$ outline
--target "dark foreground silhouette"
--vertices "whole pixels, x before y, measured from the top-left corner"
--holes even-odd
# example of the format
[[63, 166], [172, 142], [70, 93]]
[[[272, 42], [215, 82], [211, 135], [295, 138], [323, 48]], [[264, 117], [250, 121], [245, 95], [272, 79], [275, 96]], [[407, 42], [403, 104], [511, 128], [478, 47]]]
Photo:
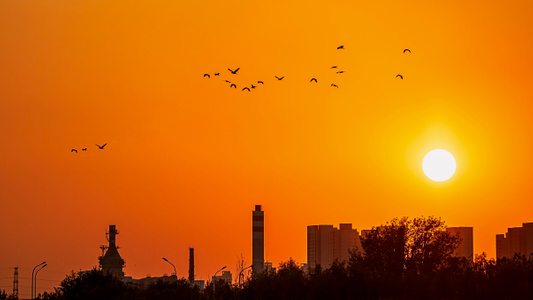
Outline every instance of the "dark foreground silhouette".
[[[168, 282], [160, 281], [144, 287], [128, 284], [97, 270], [71, 274], [62, 281], [59, 288], [52, 292], [39, 295], [38, 299], [61, 300], [118, 299], [158, 299], [162, 300], [171, 299], [533, 299], [533, 256], [528, 257], [516, 255], [513, 259], [488, 260], [485, 254], [476, 255], [474, 261], [451, 256], [459, 241], [458, 236], [453, 236], [444, 230], [444, 221], [431, 217], [410, 220], [406, 218], [395, 219], [385, 225], [373, 229], [362, 241], [363, 252], [353, 251], [349, 262], [336, 262], [328, 268], [317, 267], [306, 273], [294, 260], [281, 263], [277, 271], [267, 271], [249, 278], [242, 286], [229, 285], [221, 281], [216, 281], [216, 292], [214, 296], [212, 283], [208, 283], [203, 292], [184, 279]], [[0, 300], [6, 299], [7, 294], [0, 292]]]

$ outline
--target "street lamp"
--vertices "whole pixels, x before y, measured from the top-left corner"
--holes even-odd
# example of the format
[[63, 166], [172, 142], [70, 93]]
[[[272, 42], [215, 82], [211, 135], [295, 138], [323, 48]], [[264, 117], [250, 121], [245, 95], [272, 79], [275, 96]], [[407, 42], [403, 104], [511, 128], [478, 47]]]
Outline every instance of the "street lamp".
[[42, 265], [46, 264], [46, 262], [43, 262], [39, 264], [34, 267], [32, 271], [31, 284], [31, 299], [33, 300], [33, 295], [34, 297], [33, 293], [34, 289], [33, 283], [34, 285], [34, 273], [36, 268]]
[[215, 297], [215, 290], [216, 278], [216, 274], [221, 271], [225, 269], [227, 267], [225, 266], [223, 267], [219, 270], [216, 272], [215, 273], [213, 277], [213, 297]]
[[37, 297], [37, 285], [36, 287], [37, 280], [37, 276], [38, 272], [47, 266], [47, 264], [42, 265], [39, 269], [35, 272], [35, 279], [34, 292], [34, 296]]
[[176, 277], [177, 280], [177, 274], [176, 269], [173, 263], [168, 260], [164, 257], [162, 259], [172, 265], [174, 269], [174, 274]]
[[241, 281], [241, 277], [242, 278], [244, 277], [243, 273], [245, 270], [250, 268], [254, 266], [252, 265], [249, 266], [244, 268], [240, 271], [239, 276], [239, 287], [242, 287]]

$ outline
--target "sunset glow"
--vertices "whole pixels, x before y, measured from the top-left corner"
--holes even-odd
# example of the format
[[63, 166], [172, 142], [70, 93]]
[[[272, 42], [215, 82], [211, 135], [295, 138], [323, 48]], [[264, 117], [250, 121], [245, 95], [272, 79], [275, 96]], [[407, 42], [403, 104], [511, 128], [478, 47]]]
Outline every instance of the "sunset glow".
[[[72, 270], [87, 270], [97, 265], [109, 225], [115, 224], [120, 232], [117, 239], [127, 276], [140, 277], [175, 272], [161, 257], [172, 260], [180, 277], [188, 273], [188, 247], [195, 247], [197, 278], [206, 279], [223, 266], [234, 273], [240, 255], [250, 265], [252, 252], [251, 213], [258, 204], [264, 212], [264, 257], [275, 265], [292, 258], [299, 263], [307, 262], [306, 225], [351, 223], [359, 232], [398, 217], [440, 216], [449, 226], [473, 226], [475, 252], [495, 256], [495, 234], [532, 220], [533, 110], [533, 0], [500, 1], [429, 1], [407, 0], [375, 1], [287, 1], [61, 0], [1, 0], [0, 9], [0, 126], [3, 135], [0, 150], [0, 226], [2, 234], [0, 278], [10, 278], [18, 265], [21, 277], [30, 278], [33, 266], [45, 260], [48, 265], [40, 274], [39, 292], [50, 290]], [[424, 156], [434, 149], [446, 149], [458, 163], [452, 177], [439, 183], [428, 179], [421, 164]], [[0, 285], [12, 285], [13, 279], [0, 281]], [[21, 285], [30, 286], [29, 279], [21, 279]]]

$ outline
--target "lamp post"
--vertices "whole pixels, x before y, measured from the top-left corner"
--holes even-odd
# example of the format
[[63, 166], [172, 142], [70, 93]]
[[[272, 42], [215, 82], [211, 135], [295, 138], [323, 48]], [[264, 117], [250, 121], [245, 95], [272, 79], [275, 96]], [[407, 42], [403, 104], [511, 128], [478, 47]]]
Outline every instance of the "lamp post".
[[33, 295], [34, 287], [33, 283], [34, 285], [34, 273], [36, 268], [42, 265], [46, 264], [46, 262], [43, 262], [39, 264], [34, 267], [32, 271], [31, 284], [31, 299], [33, 300]]
[[162, 259], [170, 264], [171, 264], [174, 269], [174, 274], [176, 277], [176, 281], [177, 279], [177, 274], [176, 269], [173, 263], [168, 260], [164, 257]]
[[250, 266], [244, 268], [240, 271], [239, 276], [239, 287], [243, 288], [242, 287], [241, 278], [243, 278], [244, 277], [243, 272], [247, 269], [251, 268], [254, 265], [250, 265]]
[[35, 277], [34, 281], [35, 279], [34, 289], [34, 293], [33, 293], [36, 298], [37, 296], [37, 290], [36, 292], [37, 288], [36, 284], [37, 282], [37, 276], [38, 272], [47, 266], [47, 264], [42, 265], [39, 269], [35, 272]]
[[215, 290], [216, 278], [215, 278], [217, 273], [225, 269], [227, 267], [225, 266], [223, 267], [219, 270], [216, 272], [215, 273], [213, 277], [213, 296], [215, 299]]

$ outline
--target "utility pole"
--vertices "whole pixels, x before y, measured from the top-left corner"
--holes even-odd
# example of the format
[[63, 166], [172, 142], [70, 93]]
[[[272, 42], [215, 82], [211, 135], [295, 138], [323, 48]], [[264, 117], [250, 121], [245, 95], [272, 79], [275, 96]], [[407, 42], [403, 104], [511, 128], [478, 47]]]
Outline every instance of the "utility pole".
[[13, 289], [13, 298], [14, 300], [18, 300], [18, 267], [14, 267], [14, 272]]

